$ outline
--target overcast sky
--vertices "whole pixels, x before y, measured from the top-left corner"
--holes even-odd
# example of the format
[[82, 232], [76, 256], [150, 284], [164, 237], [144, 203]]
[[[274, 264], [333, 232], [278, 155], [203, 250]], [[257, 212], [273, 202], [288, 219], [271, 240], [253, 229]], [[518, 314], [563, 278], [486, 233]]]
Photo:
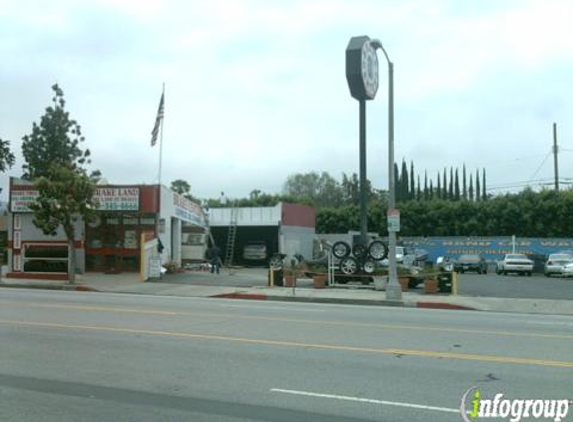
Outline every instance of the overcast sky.
[[[553, 177], [552, 124], [558, 122], [561, 177], [572, 179], [573, 148], [573, 0], [418, 1], [347, 0], [303, 1], [161, 1], [139, 0], [50, 1], [0, 0], [0, 138], [10, 140], [18, 161], [12, 170], [1, 176], [2, 198], [6, 199], [8, 176], [22, 175], [21, 139], [39, 120], [52, 96], [50, 86], [57, 81], [63, 89], [71, 116], [81, 124], [94, 164], [111, 184], [157, 183], [160, 148], [149, 145], [162, 87], [166, 85], [162, 183], [179, 178], [188, 180], [196, 197], [217, 197], [222, 190], [230, 197], [245, 197], [255, 188], [270, 193], [279, 192], [288, 174], [324, 170], [339, 179], [342, 173], [358, 172], [358, 102], [351, 98], [345, 78], [345, 50], [351, 36], [366, 35], [381, 40], [395, 65], [396, 160], [413, 160], [418, 174], [426, 169], [433, 178], [444, 167], [486, 168], [490, 188]], [[368, 103], [368, 176], [376, 188], [387, 188], [387, 67], [380, 55], [380, 87], [376, 99]]]

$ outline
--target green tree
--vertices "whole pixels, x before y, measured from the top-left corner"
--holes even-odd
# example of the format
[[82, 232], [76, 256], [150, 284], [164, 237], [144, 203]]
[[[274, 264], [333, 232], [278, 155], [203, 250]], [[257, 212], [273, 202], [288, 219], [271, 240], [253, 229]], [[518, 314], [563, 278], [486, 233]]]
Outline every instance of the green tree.
[[178, 194], [183, 196], [191, 201], [201, 202], [191, 194], [191, 185], [186, 181], [182, 179], [177, 179], [171, 182], [171, 190]]
[[56, 84], [51, 87], [55, 94], [52, 99], [53, 105], [46, 108], [45, 113], [41, 118], [40, 124], [33, 123], [32, 133], [23, 137], [22, 150], [25, 162], [23, 166], [23, 178], [31, 181], [48, 174], [52, 165], [74, 168], [80, 167], [90, 162], [90, 149], [82, 150], [80, 145], [85, 139], [82, 135], [80, 125], [74, 120], [70, 119], [69, 114], [65, 109], [64, 91]]
[[175, 192], [180, 195], [185, 195], [190, 193], [191, 186], [188, 182], [182, 179], [177, 179], [171, 182], [171, 190]]
[[13, 166], [15, 161], [15, 155], [11, 152], [10, 147], [10, 141], [6, 140], [2, 140], [0, 137], [0, 172], [4, 172]]
[[429, 199], [428, 184], [427, 171], [425, 171], [424, 180], [423, 200], [427, 200]]
[[96, 204], [93, 199], [100, 172], [96, 171], [89, 175], [84, 167], [89, 161], [89, 150], [81, 150], [80, 143], [84, 141], [78, 124], [69, 118], [69, 114], [65, 109], [64, 92], [56, 85], [51, 87], [54, 92], [53, 105], [47, 108], [41, 119], [40, 125], [34, 123], [31, 135], [24, 136], [22, 148], [25, 160], [24, 169], [26, 177], [33, 182], [39, 193], [38, 199], [30, 207], [34, 213], [34, 224], [46, 234], [55, 235], [57, 230], [61, 226], [67, 238], [69, 249], [68, 271], [70, 284], [75, 282], [75, 231], [76, 223], [80, 217], [86, 222], [90, 222], [94, 216]]
[[394, 163], [394, 185], [395, 201], [398, 202], [402, 200], [401, 194], [402, 190], [400, 186], [401, 182], [397, 163]]
[[451, 167], [450, 170], [450, 176], [448, 194], [448, 199], [450, 200], [454, 200], [454, 182], [453, 171], [453, 167]]
[[402, 163], [402, 167], [400, 177], [400, 182], [401, 200], [405, 201], [409, 199], [410, 198], [409, 185], [409, 178], [407, 166], [405, 160], [403, 160]]
[[477, 201], [481, 200], [480, 182], [479, 173], [479, 169], [476, 170], [475, 185], [476, 185], [475, 200]]
[[[0, 137], [0, 172], [4, 172], [13, 166], [15, 161], [15, 155], [11, 152], [10, 147], [10, 142], [6, 140], [2, 140]], [[0, 193], [2, 190], [0, 187]]]
[[[437, 173], [437, 188], [435, 197], [438, 199], [440, 199], [442, 198], [441, 179], [439, 171]], [[433, 194], [432, 196], [434, 196]]]
[[409, 194], [410, 199], [420, 199], [418, 198], [417, 197], [415, 183], [415, 179], [414, 166], [413, 161], [411, 161], [409, 177], [410, 179], [410, 196]]
[[485, 169], [482, 169], [482, 174], [481, 172], [482, 177], [481, 194], [482, 200], [484, 200], [484, 202], [487, 198], [487, 194], [485, 186]]
[[460, 199], [460, 194], [459, 177], [458, 170], [457, 167], [455, 172], [454, 191], [454, 200], [459, 201]]
[[474, 195], [473, 180], [473, 176], [470, 172], [469, 191], [468, 189], [469, 200], [472, 201], [474, 200]]
[[441, 199], [448, 199], [448, 194], [447, 175], [447, 171], [445, 167], [443, 173], [443, 177], [442, 192]]
[[467, 200], [468, 198], [467, 186], [466, 181], [466, 167], [464, 162], [463, 167], [463, 176], [462, 174], [463, 182], [463, 187], [462, 196], [463, 200]]
[[[337, 206], [341, 205], [344, 194], [343, 190], [338, 182], [326, 172], [318, 173], [313, 171], [305, 174], [294, 174], [289, 176], [283, 187], [283, 194], [310, 201], [318, 207], [331, 206]], [[368, 196], [370, 196], [371, 188], [370, 183], [367, 181], [366, 191]]]

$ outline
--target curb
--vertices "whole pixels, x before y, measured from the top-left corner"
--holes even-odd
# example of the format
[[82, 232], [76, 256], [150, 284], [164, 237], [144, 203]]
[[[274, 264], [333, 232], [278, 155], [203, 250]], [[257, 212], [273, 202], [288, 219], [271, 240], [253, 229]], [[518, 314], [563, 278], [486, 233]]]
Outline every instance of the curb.
[[48, 290], [69, 291], [92, 292], [98, 292], [98, 290], [90, 286], [84, 285], [70, 285], [66, 284], [60, 285], [33, 284], [9, 284], [0, 282], [0, 288], [18, 288], [29, 289]]
[[308, 297], [286, 296], [275, 296], [260, 294], [238, 293], [229, 293], [210, 296], [212, 298], [242, 299], [245, 300], [262, 300], [273, 301], [292, 302], [315, 303], [343, 304], [356, 305], [384, 306], [405, 307], [415, 307], [415, 303], [410, 303], [387, 301], [337, 298], [324, 298]]
[[273, 296], [261, 294], [239, 293], [228, 293], [209, 296], [212, 298], [240, 299], [247, 300], [259, 300], [308, 303], [318, 303], [341, 304], [355, 305], [378, 306], [405, 307], [412, 307], [430, 309], [465, 310], [476, 311], [479, 309], [470, 307], [443, 302], [401, 302], [377, 300], [334, 298], [301, 297], [291, 296]]
[[417, 302], [416, 305], [417, 308], [434, 309], [463, 310], [478, 311], [479, 309], [474, 308], [465, 306], [448, 303], [438, 302]]

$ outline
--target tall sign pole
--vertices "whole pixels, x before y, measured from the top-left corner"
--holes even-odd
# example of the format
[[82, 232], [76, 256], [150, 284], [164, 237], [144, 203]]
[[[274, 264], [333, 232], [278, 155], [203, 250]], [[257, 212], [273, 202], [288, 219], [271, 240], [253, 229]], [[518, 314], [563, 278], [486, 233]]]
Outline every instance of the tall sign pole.
[[367, 197], [366, 182], [367, 178], [366, 173], [366, 102], [364, 99], [359, 101], [360, 113], [359, 117], [360, 125], [359, 123], [360, 139], [360, 163], [359, 170], [360, 192], [360, 215], [361, 243], [365, 245], [367, 244], [367, 235], [368, 231], [367, 224]]
[[366, 245], [368, 241], [367, 236], [367, 192], [366, 185], [367, 181], [366, 172], [366, 101], [374, 99], [378, 88], [378, 61], [375, 49], [371, 46], [369, 37], [366, 36], [352, 37], [346, 49], [346, 76], [351, 95], [354, 98], [359, 101], [359, 128], [360, 134], [359, 138], [360, 168], [360, 211], [361, 233], [361, 244]]

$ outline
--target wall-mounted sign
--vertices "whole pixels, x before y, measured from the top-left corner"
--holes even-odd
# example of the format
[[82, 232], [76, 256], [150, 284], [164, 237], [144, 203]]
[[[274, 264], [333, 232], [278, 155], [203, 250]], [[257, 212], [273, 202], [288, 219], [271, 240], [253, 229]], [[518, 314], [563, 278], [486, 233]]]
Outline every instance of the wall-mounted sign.
[[13, 271], [16, 272], [20, 272], [21, 270], [21, 262], [22, 264], [21, 255], [19, 254], [14, 254], [13, 257]]
[[15, 250], [17, 250], [21, 249], [21, 231], [19, 230], [14, 230], [13, 235], [13, 246]]
[[176, 193], [173, 193], [173, 204], [175, 208], [175, 215], [181, 219], [181, 220], [189, 222], [196, 225], [202, 226], [205, 224], [203, 211], [201, 207], [188, 199]]
[[39, 193], [37, 190], [12, 190], [10, 193], [10, 206], [11, 212], [31, 212], [29, 205], [37, 200]]
[[139, 211], [139, 187], [126, 187], [116, 188], [100, 187], [102, 188], [97, 188], [95, 193], [94, 198], [98, 203], [97, 210], [108, 211]]
[[20, 230], [21, 228], [21, 216], [18, 214], [14, 214], [13, 217], [13, 222], [14, 230]]
[[[104, 211], [139, 211], [139, 187], [101, 187], [96, 189], [94, 198], [98, 203], [97, 210]], [[39, 193], [37, 190], [12, 190], [10, 194], [11, 212], [31, 212], [29, 205], [37, 200]]]

